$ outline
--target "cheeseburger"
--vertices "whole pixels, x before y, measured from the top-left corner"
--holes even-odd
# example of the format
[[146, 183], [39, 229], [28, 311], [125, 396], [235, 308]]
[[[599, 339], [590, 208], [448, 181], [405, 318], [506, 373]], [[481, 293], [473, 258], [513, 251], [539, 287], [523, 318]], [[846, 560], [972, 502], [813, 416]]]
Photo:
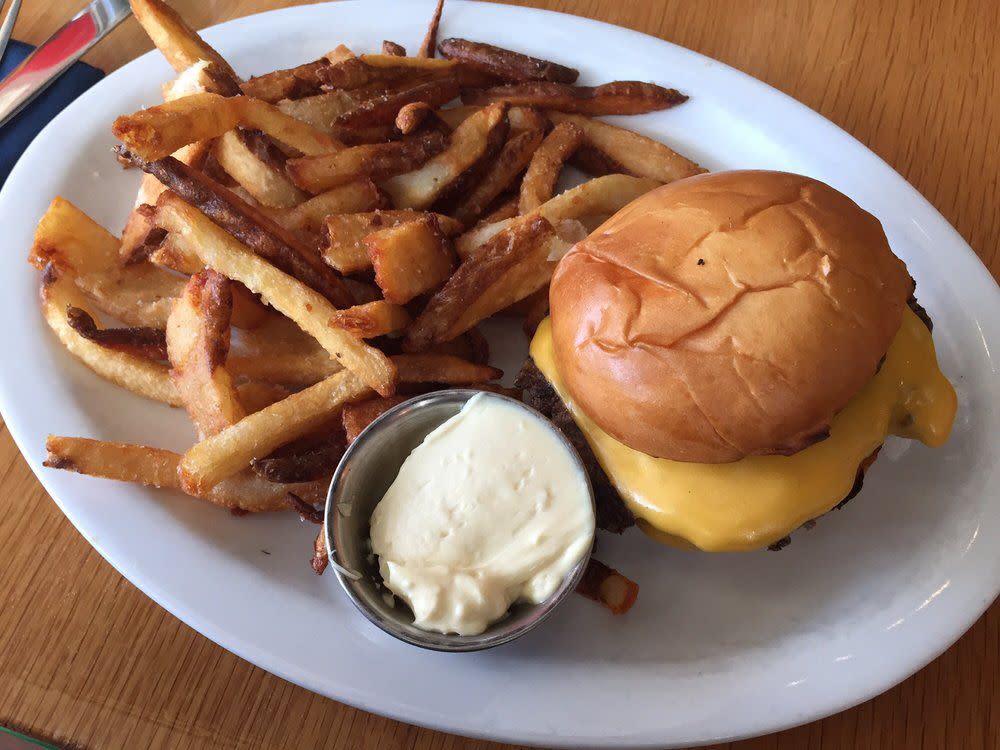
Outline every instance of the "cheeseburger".
[[599, 526], [618, 532], [634, 522], [655, 539], [714, 552], [781, 546], [792, 531], [852, 498], [888, 434], [914, 439], [933, 447], [946, 441], [957, 408], [954, 390], [938, 368], [928, 317], [914, 299], [914, 284], [903, 262], [892, 253], [879, 221], [833, 188], [805, 176], [765, 171], [737, 171], [696, 176], [658, 188], [628, 205], [575, 247], [559, 262], [550, 286], [550, 316], [537, 328], [519, 381], [527, 402], [549, 416], [581, 450], [598, 495]]

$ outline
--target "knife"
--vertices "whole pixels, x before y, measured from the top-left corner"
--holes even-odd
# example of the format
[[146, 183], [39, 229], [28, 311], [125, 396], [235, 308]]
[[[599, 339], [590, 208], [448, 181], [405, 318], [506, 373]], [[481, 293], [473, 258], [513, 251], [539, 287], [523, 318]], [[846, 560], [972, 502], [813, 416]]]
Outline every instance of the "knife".
[[0, 83], [0, 128], [64, 72], [94, 45], [132, 13], [127, 0], [96, 0], [75, 16], [52, 36], [40, 45]]

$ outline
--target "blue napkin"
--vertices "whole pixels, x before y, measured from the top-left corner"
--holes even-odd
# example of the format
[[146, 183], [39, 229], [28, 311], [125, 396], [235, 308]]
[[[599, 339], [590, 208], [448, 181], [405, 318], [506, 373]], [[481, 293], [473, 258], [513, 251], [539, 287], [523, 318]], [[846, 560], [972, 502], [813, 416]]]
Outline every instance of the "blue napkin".
[[[104, 76], [104, 72], [87, 64], [78, 62], [71, 67], [23, 110], [4, 126], [0, 127], [0, 188], [2, 186], [13, 166], [28, 145], [50, 120], [81, 94]], [[33, 49], [31, 45], [11, 40], [0, 66], [0, 79], [6, 76], [30, 54]]]

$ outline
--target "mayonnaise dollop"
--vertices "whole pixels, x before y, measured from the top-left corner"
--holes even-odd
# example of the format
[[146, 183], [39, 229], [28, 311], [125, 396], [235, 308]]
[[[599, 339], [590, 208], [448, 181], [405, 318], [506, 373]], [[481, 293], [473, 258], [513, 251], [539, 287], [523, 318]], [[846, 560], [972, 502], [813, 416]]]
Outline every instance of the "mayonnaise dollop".
[[572, 453], [548, 425], [525, 409], [484, 392], [471, 398], [460, 412], [432, 432], [405, 460], [397, 476], [371, 517], [371, 542], [386, 586], [413, 609], [416, 627], [437, 632], [476, 635], [503, 616], [518, 599], [538, 604], [553, 594], [573, 567], [590, 551], [596, 524], [587, 482]]

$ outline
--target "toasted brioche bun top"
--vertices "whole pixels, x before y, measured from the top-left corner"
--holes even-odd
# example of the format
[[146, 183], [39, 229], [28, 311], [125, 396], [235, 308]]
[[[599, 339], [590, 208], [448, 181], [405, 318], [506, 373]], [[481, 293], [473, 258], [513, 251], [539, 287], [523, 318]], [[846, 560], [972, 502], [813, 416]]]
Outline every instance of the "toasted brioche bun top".
[[825, 437], [830, 420], [873, 376], [899, 327], [903, 308], [914, 287], [905, 265], [891, 251], [879, 221], [841, 193], [816, 180], [792, 174], [763, 171], [733, 171], [696, 176], [663, 186], [633, 201], [576, 246], [559, 262], [550, 287], [550, 307], [556, 363], [572, 398], [603, 429], [627, 446], [657, 457], [704, 463], [731, 462], [751, 454], [792, 454]]

